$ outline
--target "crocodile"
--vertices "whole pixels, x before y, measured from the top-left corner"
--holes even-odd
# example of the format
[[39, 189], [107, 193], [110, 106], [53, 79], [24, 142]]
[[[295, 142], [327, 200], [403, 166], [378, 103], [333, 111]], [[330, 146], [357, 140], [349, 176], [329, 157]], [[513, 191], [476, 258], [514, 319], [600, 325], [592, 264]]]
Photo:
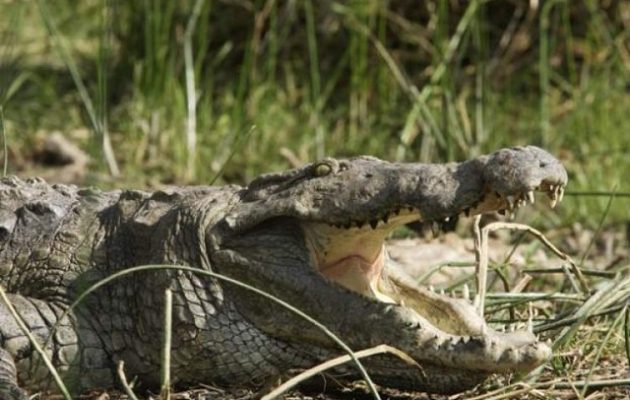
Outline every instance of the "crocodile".
[[[0, 180], [0, 279], [10, 301], [34, 338], [45, 346], [45, 352], [72, 393], [118, 387], [116, 367], [123, 360], [126, 375], [135, 377], [139, 387], [159, 388], [161, 341], [165, 289], [173, 290], [171, 372], [175, 386], [206, 383], [230, 387], [259, 387], [292, 371], [302, 370], [344, 353], [327, 334], [287, 309], [250, 291], [194, 271], [213, 271], [259, 288], [299, 308], [340, 337], [354, 351], [386, 343], [401, 350], [416, 362], [414, 366], [386, 354], [362, 361], [373, 380], [381, 386], [435, 393], [454, 393], [473, 387], [491, 375], [530, 371], [550, 358], [550, 346], [525, 329], [506, 333], [491, 329], [469, 301], [438, 294], [421, 286], [388, 259], [385, 240], [394, 228], [414, 221], [443, 222], [462, 214], [505, 213], [534, 200], [534, 191], [549, 196], [552, 205], [561, 200], [568, 176], [560, 161], [534, 145], [502, 149], [464, 162], [443, 164], [393, 163], [366, 156], [343, 159], [328, 158], [283, 172], [262, 174], [246, 185], [176, 187], [157, 191], [123, 190], [104, 191], [61, 184], [47, 184], [43, 179], [7, 177]], [[57, 391], [55, 381], [12, 315], [6, 302], [0, 302], [0, 399], [25, 399], [27, 391]], [[67, 308], [94, 283], [130, 267], [155, 264], [190, 266], [187, 270], [170, 269], [138, 272], [115, 279], [84, 298], [75, 309]], [[361, 378], [351, 363], [332, 372], [342, 381]]]

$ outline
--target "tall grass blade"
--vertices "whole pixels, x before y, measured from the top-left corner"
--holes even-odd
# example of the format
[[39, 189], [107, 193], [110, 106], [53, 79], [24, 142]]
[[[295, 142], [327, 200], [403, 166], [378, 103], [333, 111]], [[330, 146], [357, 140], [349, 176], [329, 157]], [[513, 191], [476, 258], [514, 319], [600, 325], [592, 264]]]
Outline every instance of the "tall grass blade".
[[[485, 66], [486, 52], [486, 43], [487, 39], [483, 27], [484, 6], [480, 5], [479, 9], [475, 14], [476, 17], [474, 22], [473, 37], [474, 44], [477, 49], [478, 59], [475, 68], [475, 87], [474, 104], [475, 110], [474, 114], [475, 122], [475, 143], [472, 143], [473, 149], [477, 149], [479, 145], [484, 143], [486, 139], [485, 122], [485, 93], [487, 86], [485, 79], [486, 70]], [[479, 151], [473, 151], [473, 155], [478, 155]], [[468, 152], [469, 149], [463, 149]]]
[[614, 188], [610, 195], [604, 211], [601, 216], [596, 229], [580, 260], [579, 267], [582, 267], [586, 258], [590, 252], [596, 240], [600, 235], [604, 227], [604, 223], [609, 214], [611, 210], [611, 207], [616, 196], [616, 188]]
[[540, 102], [539, 111], [539, 124], [540, 134], [544, 144], [549, 136], [550, 125], [549, 94], [549, 58], [549, 28], [550, 24], [549, 19], [551, 10], [556, 1], [551, 0], [545, 3], [542, 8], [539, 23], [540, 38], [538, 67], [539, 77]]
[[170, 370], [172, 331], [172, 291], [166, 288], [164, 296], [163, 339], [162, 345], [161, 370], [161, 390], [160, 397], [164, 400], [170, 400], [171, 392], [171, 381]]
[[[5, 304], [8, 310], [22, 331], [28, 338], [32, 346], [43, 361], [51, 374], [58, 388], [66, 400], [72, 400], [72, 396], [58, 373], [46, 353], [37, 340], [33, 335], [13, 306], [5, 291], [4, 287], [0, 284], [0, 298]], [[61, 321], [63, 317], [58, 320]], [[52, 329], [51, 334], [52, 336]]]
[[[423, 88], [421, 92], [414, 94], [414, 101], [424, 106], [433, 92], [434, 87], [440, 82], [446, 73], [448, 66], [455, 56], [465, 34], [468, 30], [478, 10], [481, 0], [472, 0], [469, 4], [461, 18], [453, 34], [447, 44], [444, 55], [434, 70], [427, 84]], [[396, 158], [400, 160], [404, 158], [405, 151], [416, 137], [411, 135], [409, 136], [401, 136]], [[445, 143], [443, 132], [436, 131], [434, 135], [439, 144], [443, 147]]]
[[133, 400], [139, 400], [138, 398], [133, 391], [131, 386], [127, 380], [126, 376], [124, 372], [124, 361], [120, 360], [118, 364], [117, 370], [117, 374], [125, 392], [130, 399]]
[[3, 177], [7, 176], [8, 168], [8, 148], [5, 128], [4, 121], [4, 117], [3, 108], [0, 104], [0, 136], [2, 137], [3, 145]]
[[214, 176], [207, 184], [212, 185], [222, 176], [224, 171], [226, 167], [234, 156], [247, 142], [251, 136], [257, 129], [254, 124], [244, 135], [239, 135], [237, 142], [233, 144], [230, 154], [228, 156]]
[[50, 10], [44, 0], [38, 0], [37, 3], [40, 14], [53, 43], [69, 71], [89, 118], [93, 129], [97, 136], [103, 140], [103, 153], [111, 175], [115, 177], [119, 175], [119, 171], [108, 136], [104, 134], [104, 128], [96, 113], [92, 100], [82, 79], [78, 68], [68, 49], [64, 38], [59, 31], [52, 17]]
[[[351, 358], [347, 355], [343, 355], [324, 362], [314, 367], [308, 369], [289, 379], [261, 398], [261, 400], [270, 400], [275, 399], [287, 391], [310, 378], [327, 370], [351, 361]], [[406, 362], [411, 368], [415, 367], [422, 371], [422, 367], [407, 354], [393, 347], [386, 345], [378, 345], [371, 348], [359, 351], [354, 353], [357, 358], [363, 358], [381, 354], [391, 354]]]
[[188, 20], [184, 37], [184, 55], [185, 71], [187, 112], [186, 123], [186, 141], [187, 157], [186, 176], [187, 180], [192, 180], [195, 175], [196, 160], [197, 126], [197, 97], [195, 79], [195, 65], [193, 55], [192, 43], [198, 20], [205, 2], [205, 0], [198, 0], [194, 3], [194, 7]]
[[111, 32], [111, 7], [110, 0], [103, 0], [102, 10], [101, 31], [97, 68], [98, 82], [98, 89], [97, 117], [100, 122], [100, 136], [103, 155], [112, 176], [117, 177], [120, 173], [114, 154], [109, 133], [108, 120], [108, 63], [110, 50]]
[[612, 324], [609, 327], [604, 338], [599, 344], [595, 355], [590, 368], [584, 380], [587, 383], [582, 387], [581, 396], [584, 397], [588, 388], [588, 383], [596, 367], [599, 362], [603, 348], [608, 342], [612, 333], [613, 333], [618, 325], [623, 319], [628, 309], [627, 303], [624, 308], [619, 314]]
[[315, 30], [314, 13], [313, 6], [311, 0], [304, 0], [304, 9], [306, 24], [306, 29], [309, 59], [309, 65], [311, 88], [311, 101], [315, 132], [316, 157], [321, 160], [325, 155], [325, 149], [324, 134], [320, 120], [320, 102], [321, 82], [319, 70], [319, 60], [317, 46], [317, 38]]
[[24, 80], [24, 76], [28, 75], [19, 64], [21, 54], [16, 52], [20, 49], [18, 33], [24, 25], [23, 19], [26, 6], [26, 2], [12, 2], [11, 7], [11, 11], [6, 11], [6, 4], [0, 14], [4, 14], [5, 18], [0, 23], [7, 23], [8, 27], [0, 26], [0, 106], [5, 104]]
[[630, 277], [626, 277], [618, 281], [612, 280], [603, 282], [599, 285], [598, 290], [591, 295], [581, 306], [568, 317], [550, 324], [560, 325], [564, 319], [574, 321], [571, 325], [564, 328], [554, 342], [554, 349], [557, 349], [566, 344], [575, 334], [580, 326], [591, 317], [601, 311], [614, 306], [620, 303], [623, 304], [630, 299]]

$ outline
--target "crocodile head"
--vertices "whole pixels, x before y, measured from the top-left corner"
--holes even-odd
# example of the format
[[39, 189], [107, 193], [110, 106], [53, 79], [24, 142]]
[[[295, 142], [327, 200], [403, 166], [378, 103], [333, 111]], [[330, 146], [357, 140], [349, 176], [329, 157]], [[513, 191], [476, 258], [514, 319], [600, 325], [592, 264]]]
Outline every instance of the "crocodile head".
[[[390, 345], [408, 352], [423, 368], [422, 374], [407, 374], [402, 370], [408, 366], [387, 362], [376, 365], [373, 369], [385, 385], [417, 388], [431, 391], [452, 392], [468, 387], [494, 372], [528, 371], [544, 362], [550, 355], [550, 348], [528, 332], [499, 333], [491, 329], [468, 301], [437, 294], [420, 287], [393, 267], [387, 257], [385, 240], [394, 228], [415, 221], [440, 223], [463, 214], [472, 215], [492, 212], [509, 213], [534, 199], [534, 192], [541, 192], [548, 196], [553, 207], [561, 199], [567, 180], [566, 170], [554, 157], [536, 146], [507, 148], [463, 163], [438, 164], [390, 163], [371, 157], [360, 157], [344, 160], [326, 159], [286, 172], [262, 175], [242, 191], [240, 204], [225, 218], [229, 229], [237, 235], [259, 234], [269, 228], [284, 225], [287, 244], [297, 235], [304, 244], [303, 266], [339, 290], [369, 302], [380, 304], [384, 315], [395, 309], [400, 320], [408, 319], [408, 326], [421, 326], [423, 331], [411, 343], [392, 329]], [[344, 304], [336, 304], [337, 312], [343, 313]], [[340, 315], [339, 320], [351, 321], [352, 317]], [[255, 258], [256, 251], [252, 249], [251, 257]], [[463, 354], [470, 349], [470, 357]], [[447, 379], [449, 384], [438, 383]]]

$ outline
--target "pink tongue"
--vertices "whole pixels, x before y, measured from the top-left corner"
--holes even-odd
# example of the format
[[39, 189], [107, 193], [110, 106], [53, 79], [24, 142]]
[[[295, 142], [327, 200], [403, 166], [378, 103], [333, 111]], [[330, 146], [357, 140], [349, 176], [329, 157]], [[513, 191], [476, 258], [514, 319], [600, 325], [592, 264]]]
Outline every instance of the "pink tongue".
[[324, 266], [320, 269], [320, 273], [349, 289], [360, 293], [367, 294], [371, 291], [370, 287], [375, 288], [383, 270], [383, 253], [381, 250], [375, 260], [369, 262], [359, 256], [354, 255], [345, 257], [330, 264]]

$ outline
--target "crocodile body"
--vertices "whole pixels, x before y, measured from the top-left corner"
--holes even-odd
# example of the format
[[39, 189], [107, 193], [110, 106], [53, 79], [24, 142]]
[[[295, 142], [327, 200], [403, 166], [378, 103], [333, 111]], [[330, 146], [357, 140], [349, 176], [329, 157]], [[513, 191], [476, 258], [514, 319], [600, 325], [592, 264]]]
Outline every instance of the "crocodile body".
[[[9, 293], [9, 299], [35, 337], [46, 344], [47, 353], [68, 386], [76, 393], [92, 388], [116, 387], [116, 364], [123, 360], [127, 376], [135, 376], [143, 387], [157, 387], [159, 380], [164, 290], [173, 290], [173, 336], [171, 373], [176, 384], [259, 385], [290, 370], [307, 368], [342, 352], [323, 332], [286, 310], [253, 293], [189, 271], [165, 270], [136, 273], [119, 278], [93, 292], [67, 317], [63, 312], [83, 291], [100, 280], [129, 267], [152, 264], [183, 265], [224, 274], [264, 290], [292, 304], [330, 328], [356, 350], [385, 343], [403, 350], [421, 365], [418, 369], [385, 355], [364, 361], [373, 379], [382, 385], [443, 393], [457, 392], [475, 385], [494, 372], [528, 371], [548, 359], [551, 350], [528, 332], [501, 333], [491, 330], [467, 302], [444, 297], [423, 289], [389, 264], [383, 244], [386, 236], [396, 226], [414, 221], [443, 221], [458, 215], [510, 210], [537, 190], [546, 192], [555, 202], [567, 182], [566, 172], [557, 160], [543, 150], [530, 146], [502, 150], [466, 162], [447, 164], [394, 164], [366, 156], [345, 160], [328, 159], [286, 172], [263, 175], [246, 186], [176, 188], [154, 192], [123, 190], [104, 192], [67, 185], [50, 185], [39, 179], [4, 178], [0, 182], [0, 281]], [[23, 398], [27, 390], [55, 390], [54, 381], [4, 304], [0, 302], [0, 398]], [[351, 366], [336, 372], [350, 379], [358, 376]]]

